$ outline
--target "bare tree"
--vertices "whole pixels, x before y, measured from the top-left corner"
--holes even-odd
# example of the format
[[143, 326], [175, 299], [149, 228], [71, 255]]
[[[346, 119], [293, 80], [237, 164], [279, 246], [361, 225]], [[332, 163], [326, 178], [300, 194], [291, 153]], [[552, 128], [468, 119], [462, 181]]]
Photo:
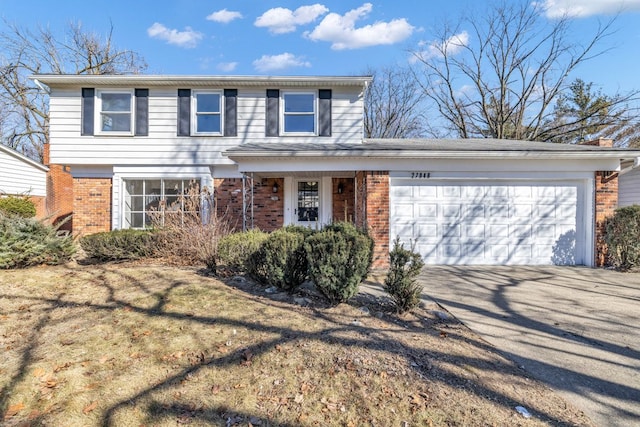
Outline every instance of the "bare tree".
[[364, 111], [364, 133], [366, 138], [401, 138], [425, 136], [426, 130], [426, 121], [423, 114], [423, 107], [424, 93], [410, 70], [396, 67], [388, 67], [378, 70], [368, 70], [366, 74], [373, 75], [373, 80], [365, 92]]
[[568, 88], [568, 80], [577, 67], [602, 52], [597, 46], [610, 32], [613, 21], [601, 24], [583, 44], [575, 43], [571, 37], [571, 20], [567, 17], [549, 21], [529, 2], [511, 3], [506, 2], [489, 6], [488, 12], [461, 19], [456, 27], [446, 26], [442, 29], [437, 40], [412, 52], [415, 59], [415, 70], [427, 98], [435, 107], [451, 134], [463, 138], [479, 137], [551, 141], [565, 134], [573, 134], [585, 125], [592, 126], [597, 118], [611, 119], [610, 112], [630, 97], [618, 95], [608, 98], [607, 114], [603, 108], [587, 119], [566, 121], [559, 127], [555, 109], [557, 100]]
[[136, 52], [118, 49], [112, 45], [112, 28], [106, 36], [84, 31], [80, 24], [69, 24], [63, 37], [58, 37], [48, 28], [40, 28], [34, 32], [6, 22], [6, 30], [0, 34], [0, 106], [0, 110], [3, 114], [2, 129], [0, 129], [1, 142], [37, 160], [42, 160], [44, 143], [48, 142], [49, 113], [47, 93], [28, 79], [30, 75], [41, 73], [60, 74], [119, 74], [138, 73], [146, 69], [146, 63]]

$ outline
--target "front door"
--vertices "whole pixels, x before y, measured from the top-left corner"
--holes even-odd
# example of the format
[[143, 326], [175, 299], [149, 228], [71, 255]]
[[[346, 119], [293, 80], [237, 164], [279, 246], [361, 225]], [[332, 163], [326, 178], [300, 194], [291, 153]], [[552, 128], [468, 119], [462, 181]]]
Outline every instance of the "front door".
[[294, 181], [293, 214], [293, 224], [316, 228], [320, 219], [320, 211], [321, 181], [316, 179], [302, 179]]

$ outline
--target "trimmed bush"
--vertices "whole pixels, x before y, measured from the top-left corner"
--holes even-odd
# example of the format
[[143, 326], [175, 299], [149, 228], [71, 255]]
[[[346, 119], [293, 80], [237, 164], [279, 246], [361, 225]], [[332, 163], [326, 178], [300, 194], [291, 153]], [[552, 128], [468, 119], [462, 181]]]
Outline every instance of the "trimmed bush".
[[283, 228], [270, 234], [253, 256], [254, 274], [267, 284], [289, 291], [293, 291], [306, 280], [308, 267], [306, 254], [304, 249], [305, 235], [300, 230]]
[[17, 215], [6, 215], [0, 212], [0, 269], [23, 268], [42, 264], [53, 265], [61, 264], [69, 261], [76, 251], [76, 246], [71, 236], [67, 235], [59, 236], [57, 228], [47, 225], [42, 222], [32, 218], [23, 218]]
[[81, 238], [80, 243], [87, 256], [100, 261], [109, 261], [132, 260], [148, 257], [156, 256], [158, 236], [154, 232], [147, 230], [123, 229], [89, 235]]
[[609, 262], [615, 267], [621, 270], [628, 270], [640, 266], [640, 204], [624, 207], [616, 210], [614, 216], [609, 219], [606, 224], [605, 239], [608, 249]]
[[390, 266], [383, 286], [385, 290], [391, 297], [399, 313], [403, 313], [414, 308], [419, 304], [422, 287], [417, 280], [424, 263], [420, 255], [414, 252], [414, 246], [410, 250], [405, 248], [397, 237], [390, 255]]
[[260, 248], [263, 242], [268, 238], [269, 234], [257, 229], [247, 231], [232, 233], [221, 238], [218, 245], [218, 256], [220, 264], [237, 271], [249, 272], [249, 261]]
[[34, 203], [27, 197], [9, 196], [5, 197], [0, 197], [0, 210], [6, 214], [11, 215], [17, 215], [24, 218], [31, 218], [35, 217], [36, 213], [36, 208]]
[[345, 302], [358, 292], [359, 285], [368, 274], [372, 261], [373, 241], [367, 233], [359, 230], [350, 224], [344, 223], [338, 223], [325, 227], [322, 231], [315, 233], [307, 239], [304, 245], [309, 265], [309, 275], [320, 292], [333, 304]]

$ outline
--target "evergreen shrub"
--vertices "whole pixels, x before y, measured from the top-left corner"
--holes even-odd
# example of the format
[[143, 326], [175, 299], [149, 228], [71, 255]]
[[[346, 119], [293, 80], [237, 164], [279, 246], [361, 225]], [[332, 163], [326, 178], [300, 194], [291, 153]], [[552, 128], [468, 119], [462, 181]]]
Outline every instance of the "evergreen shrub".
[[292, 291], [304, 282], [308, 273], [308, 266], [306, 254], [304, 248], [305, 232], [294, 228], [284, 228], [270, 233], [254, 254], [252, 265], [253, 269], [252, 273], [267, 284], [289, 291]]
[[640, 266], [640, 205], [633, 205], [616, 209], [614, 216], [607, 220], [605, 231], [605, 240], [607, 245], [609, 261], [616, 268], [622, 270], [629, 270]]
[[0, 198], [0, 211], [8, 215], [17, 215], [26, 218], [33, 218], [36, 214], [36, 208], [34, 203], [28, 197], [20, 196], [7, 196]]
[[365, 232], [348, 223], [337, 223], [327, 226], [307, 239], [304, 245], [309, 265], [309, 276], [313, 281], [320, 292], [333, 304], [345, 302], [358, 292], [359, 285], [366, 277], [371, 266], [373, 253], [373, 239]]
[[269, 235], [269, 234], [257, 229], [239, 232], [229, 234], [221, 238], [218, 244], [218, 253], [219, 263], [227, 267], [237, 271], [245, 272], [249, 272], [249, 262]]
[[24, 268], [41, 264], [54, 265], [61, 264], [69, 261], [76, 251], [76, 245], [71, 235], [58, 235], [58, 229], [33, 218], [24, 218], [17, 215], [7, 215], [0, 212], [0, 269]]
[[85, 236], [80, 239], [80, 244], [87, 256], [100, 261], [110, 261], [133, 260], [148, 257], [152, 257], [157, 255], [157, 234], [149, 230], [123, 229], [93, 234]]
[[414, 252], [413, 246], [410, 250], [405, 248], [398, 238], [396, 238], [391, 252], [389, 257], [390, 261], [390, 266], [383, 286], [385, 290], [391, 297], [399, 313], [403, 313], [417, 307], [420, 301], [422, 287], [418, 282], [417, 278], [424, 264], [420, 254]]

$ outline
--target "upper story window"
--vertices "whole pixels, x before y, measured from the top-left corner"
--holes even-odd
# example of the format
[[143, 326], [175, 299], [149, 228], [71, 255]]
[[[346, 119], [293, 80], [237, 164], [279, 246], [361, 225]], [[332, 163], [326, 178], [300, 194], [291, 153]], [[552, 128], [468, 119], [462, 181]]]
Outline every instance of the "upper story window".
[[195, 117], [192, 121], [194, 134], [222, 135], [222, 92], [218, 91], [194, 91], [193, 98], [193, 106], [192, 110]]
[[282, 124], [283, 128], [283, 134], [316, 134], [316, 97], [314, 93], [288, 93], [284, 92], [282, 96], [283, 102], [282, 114], [283, 114]]
[[112, 90], [97, 91], [97, 103], [96, 126], [99, 133], [106, 134], [110, 134], [131, 135], [133, 128], [133, 91], [119, 90]]

